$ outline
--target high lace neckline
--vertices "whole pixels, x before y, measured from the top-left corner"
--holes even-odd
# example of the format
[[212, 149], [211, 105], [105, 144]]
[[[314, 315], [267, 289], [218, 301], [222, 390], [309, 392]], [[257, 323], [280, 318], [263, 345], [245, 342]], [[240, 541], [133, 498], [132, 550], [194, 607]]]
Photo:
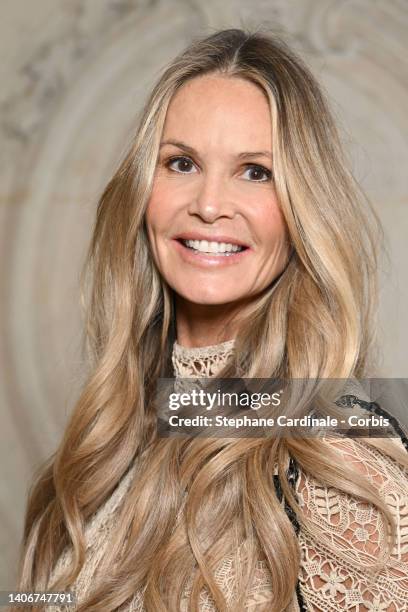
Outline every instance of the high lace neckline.
[[235, 340], [228, 340], [218, 344], [210, 345], [203, 347], [183, 347], [175, 340], [173, 348], [174, 354], [178, 357], [190, 357], [188, 358], [205, 357], [224, 352], [224, 351], [233, 349], [235, 344]]
[[234, 350], [235, 340], [229, 340], [218, 344], [201, 347], [195, 347], [189, 348], [181, 346], [176, 340], [173, 345], [172, 360], [175, 378], [204, 377], [216, 376], [232, 355]]

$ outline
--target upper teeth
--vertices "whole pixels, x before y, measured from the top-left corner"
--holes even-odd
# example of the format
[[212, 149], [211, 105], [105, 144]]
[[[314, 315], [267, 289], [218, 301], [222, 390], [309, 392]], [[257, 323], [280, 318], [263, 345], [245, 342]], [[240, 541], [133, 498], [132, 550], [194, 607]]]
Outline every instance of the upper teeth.
[[242, 250], [243, 247], [235, 244], [229, 243], [211, 241], [203, 240], [184, 240], [183, 242], [189, 247], [202, 252], [212, 253], [216, 253], [235, 252]]

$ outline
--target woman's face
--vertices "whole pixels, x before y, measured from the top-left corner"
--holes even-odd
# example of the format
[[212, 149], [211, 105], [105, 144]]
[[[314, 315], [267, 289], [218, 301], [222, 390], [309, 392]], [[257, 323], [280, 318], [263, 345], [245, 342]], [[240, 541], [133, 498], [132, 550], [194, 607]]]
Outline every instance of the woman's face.
[[271, 121], [268, 101], [261, 90], [255, 85], [243, 79], [210, 75], [195, 78], [182, 86], [173, 97], [167, 112], [153, 187], [146, 214], [148, 234], [155, 262], [163, 277], [178, 295], [191, 303], [203, 305], [229, 304], [255, 296], [269, 285], [286, 266], [289, 248], [284, 220], [278, 204], [271, 173], [272, 161]]

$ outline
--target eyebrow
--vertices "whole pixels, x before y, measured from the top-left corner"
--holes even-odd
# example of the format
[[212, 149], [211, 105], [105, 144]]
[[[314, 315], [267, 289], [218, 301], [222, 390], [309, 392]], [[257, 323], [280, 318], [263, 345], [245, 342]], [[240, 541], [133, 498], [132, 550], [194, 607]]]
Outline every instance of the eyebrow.
[[[171, 139], [160, 142], [160, 149], [165, 145], [173, 145], [197, 157], [199, 157], [198, 153], [192, 146], [188, 145], [184, 142]], [[237, 159], [263, 156], [272, 159], [272, 153], [269, 151], [258, 151], [256, 152], [253, 151], [249, 152], [242, 152], [237, 155]]]

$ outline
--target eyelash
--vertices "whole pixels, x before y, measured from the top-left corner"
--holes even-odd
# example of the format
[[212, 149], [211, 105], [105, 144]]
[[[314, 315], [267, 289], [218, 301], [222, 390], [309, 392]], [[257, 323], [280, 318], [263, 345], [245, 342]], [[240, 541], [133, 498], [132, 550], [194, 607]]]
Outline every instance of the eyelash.
[[[262, 172], [266, 175], [267, 179], [265, 180], [254, 180], [250, 182], [257, 182], [261, 183], [270, 181], [272, 178], [272, 172], [266, 168], [258, 164], [246, 164], [246, 169], [255, 169]], [[171, 164], [178, 161], [185, 160], [192, 164], [194, 162], [189, 158], [185, 156], [176, 156], [168, 159], [165, 163], [165, 167], [171, 170]], [[175, 172], [182, 174], [189, 174], [189, 172], [183, 172], [176, 170]]]

